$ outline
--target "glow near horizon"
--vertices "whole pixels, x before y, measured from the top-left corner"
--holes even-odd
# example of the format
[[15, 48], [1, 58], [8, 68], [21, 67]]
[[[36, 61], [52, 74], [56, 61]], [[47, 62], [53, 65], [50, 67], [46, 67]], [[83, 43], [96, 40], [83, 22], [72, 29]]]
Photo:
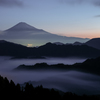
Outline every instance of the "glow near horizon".
[[[70, 4], [59, 2], [59, 0], [33, 0], [27, 1], [29, 0], [24, 0], [23, 2], [24, 6], [20, 7], [19, 6], [17, 7], [0, 6], [0, 30], [5, 30], [20, 22], [25, 22], [37, 28], [42, 29], [51, 33], [57, 34], [65, 36], [79, 37], [86, 38], [93, 38], [100, 37], [100, 16], [96, 17], [94, 16], [100, 15], [100, 6], [95, 6], [91, 4], [87, 3], [75, 4]], [[16, 1], [18, 0], [14, 0]]]

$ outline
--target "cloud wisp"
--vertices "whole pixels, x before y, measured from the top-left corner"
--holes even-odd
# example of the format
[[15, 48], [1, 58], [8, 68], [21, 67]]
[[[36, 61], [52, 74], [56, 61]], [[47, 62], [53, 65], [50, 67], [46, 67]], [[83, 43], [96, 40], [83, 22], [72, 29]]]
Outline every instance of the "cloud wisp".
[[86, 3], [91, 4], [95, 6], [100, 6], [100, 0], [59, 0], [60, 2], [68, 4], [81, 4]]
[[95, 15], [97, 16], [93, 16], [96, 17], [100, 17], [100, 15]]
[[18, 7], [22, 7], [23, 6], [23, 2], [20, 0], [0, 0], [0, 7], [16, 7], [14, 6]]

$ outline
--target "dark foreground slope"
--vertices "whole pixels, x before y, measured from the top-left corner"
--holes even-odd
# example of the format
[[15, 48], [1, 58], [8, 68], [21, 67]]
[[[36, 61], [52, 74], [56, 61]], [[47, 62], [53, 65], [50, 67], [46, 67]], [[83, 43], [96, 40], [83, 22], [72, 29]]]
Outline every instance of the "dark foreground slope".
[[64, 95], [59, 94], [59, 91], [56, 91], [53, 89], [50, 90], [50, 89], [43, 88], [42, 86], [34, 87], [30, 84], [28, 82], [25, 87], [21, 88], [19, 84], [15, 85], [15, 84], [11, 79], [10, 83], [7, 78], [2, 78], [4, 77], [0, 76], [0, 97], [3, 99], [9, 99], [11, 100], [16, 99], [29, 100], [29, 99], [33, 100], [37, 100], [41, 99], [46, 100], [54, 100], [52, 99], [59, 100], [67, 100], [65, 99], [70, 100], [92, 100], [90, 99], [94, 100], [98, 100], [100, 99], [99, 96], [85, 96], [87, 95], [79, 96], [77, 95], [69, 92], [65, 93], [62, 94]]
[[21, 65], [14, 69], [15, 70], [31, 70], [29, 71], [36, 70], [40, 70], [44, 71], [45, 70], [50, 70], [48, 71], [52, 70], [55, 71], [53, 70], [60, 71], [64, 71], [73, 70], [80, 71], [88, 73], [97, 74], [95, 75], [100, 75], [100, 57], [99, 57], [95, 59], [87, 59], [86, 61], [82, 63], [78, 63], [71, 65], [58, 64], [54, 65], [49, 65], [45, 63], [38, 63], [34, 65]]
[[50, 43], [48, 43], [44, 45], [37, 48], [35, 47], [31, 48], [27, 47], [17, 44], [9, 42], [2, 40], [0, 42], [0, 56], [13, 56], [19, 58], [26, 58], [33, 57], [33, 58], [45, 56], [50, 57], [91, 57], [89, 58], [93, 57], [97, 57], [100, 56], [100, 50], [84, 45], [78, 46], [80, 45], [58, 45]]

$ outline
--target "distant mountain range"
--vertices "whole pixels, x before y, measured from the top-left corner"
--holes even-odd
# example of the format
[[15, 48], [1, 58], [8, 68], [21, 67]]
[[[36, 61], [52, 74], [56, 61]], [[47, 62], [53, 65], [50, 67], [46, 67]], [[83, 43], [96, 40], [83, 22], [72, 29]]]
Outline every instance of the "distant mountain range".
[[74, 45], [86, 45], [100, 50], [100, 38], [94, 38], [90, 40], [85, 43], [76, 42], [72, 44]]
[[59, 45], [52, 43], [48, 43], [44, 45], [37, 47], [30, 48], [25, 46], [22, 46], [22, 45], [9, 42], [2, 40], [0, 42], [0, 55], [3, 56], [14, 56], [16, 59], [16, 57], [19, 58], [37, 58], [46, 57], [44, 56], [49, 57], [96, 57], [100, 56], [100, 50], [97, 49], [86, 45]]
[[94, 38], [84, 43], [79, 42], [69, 43], [65, 44], [60, 42], [56, 42], [53, 44], [62, 45], [86, 45], [100, 50], [100, 38]]
[[62, 36], [50, 33], [45, 31], [41, 29], [38, 29], [32, 26], [27, 24], [28, 23], [21, 22], [12, 27], [4, 31], [0, 32], [0, 40], [9, 40], [7, 41], [13, 42], [27, 46], [29, 45], [27, 44], [30, 44], [34, 46], [39, 46], [44, 44], [48, 42], [55, 42], [70, 43], [74, 43], [76, 41], [82, 42], [83, 43], [89, 40], [88, 38], [82, 38], [74, 37], [70, 37]]
[[100, 50], [100, 38], [94, 38], [90, 40], [85, 43], [87, 45], [95, 48]]

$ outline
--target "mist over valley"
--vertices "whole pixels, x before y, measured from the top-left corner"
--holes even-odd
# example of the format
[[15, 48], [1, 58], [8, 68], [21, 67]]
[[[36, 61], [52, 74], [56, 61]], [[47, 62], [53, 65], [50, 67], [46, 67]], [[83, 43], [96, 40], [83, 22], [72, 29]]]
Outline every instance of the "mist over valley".
[[[25, 86], [26, 82], [33, 85], [35, 87], [41, 85], [45, 88], [49, 88], [49, 89], [53, 88], [60, 91], [65, 92], [71, 92], [75, 93], [79, 95], [87, 94], [88, 95], [96, 95], [100, 94], [100, 88], [99, 83], [100, 85], [99, 71], [96, 71], [100, 69], [99, 68], [98, 58], [96, 57], [100, 56], [100, 49], [99, 45], [93, 45], [96, 44], [94, 43], [99, 44], [99, 42], [100, 38], [90, 39], [92, 40], [73, 37], [64, 37], [49, 33], [41, 29], [38, 29], [25, 23], [21, 22], [14, 26], [2, 32], [1, 31], [0, 38], [0, 48], [1, 46], [0, 53], [0, 73], [3, 77], [7, 77], [10, 80], [14, 80], [15, 84], [19, 83], [21, 86]], [[98, 67], [95, 67], [94, 63], [97, 63]], [[34, 46], [36, 45], [36, 47], [29, 47], [31, 46], [35, 45]], [[94, 58], [92, 62], [91, 58]], [[84, 41], [84, 43], [80, 42]], [[90, 57], [90, 60], [86, 60], [89, 59]]]
[[30, 100], [41, 100], [39, 99], [48, 100], [100, 100], [100, 0], [28, 0], [0, 0], [0, 95], [2, 99], [7, 99], [11, 100], [15, 99]]
[[7, 77], [10, 81], [12, 79], [16, 84], [19, 83], [23, 85], [23, 87], [25, 82], [29, 82], [29, 83], [33, 84], [33, 86], [43, 85], [43, 87], [48, 88], [52, 88], [60, 90], [64, 92], [71, 92], [82, 95], [84, 93], [92, 95], [93, 94], [95, 95], [100, 93], [100, 85], [99, 87], [100, 81], [100, 77], [96, 75], [92, 74], [90, 74], [82, 72], [74, 71], [75, 70], [67, 71], [68, 70], [62, 71], [55, 71], [57, 70], [51, 71], [42, 71], [38, 70], [26, 71], [28, 70], [22, 71], [14, 71], [12, 70], [22, 64], [29, 65], [35, 65], [37, 63], [42, 63], [44, 62], [50, 65], [55, 64], [61, 63], [66, 64], [73, 65], [71, 64], [77, 63], [81, 63], [85, 61], [86, 59], [87, 58], [82, 59], [78, 58], [56, 58], [38, 59], [10, 59], [13, 57], [7, 57], [4, 56], [0, 57], [0, 72], [3, 77]]

